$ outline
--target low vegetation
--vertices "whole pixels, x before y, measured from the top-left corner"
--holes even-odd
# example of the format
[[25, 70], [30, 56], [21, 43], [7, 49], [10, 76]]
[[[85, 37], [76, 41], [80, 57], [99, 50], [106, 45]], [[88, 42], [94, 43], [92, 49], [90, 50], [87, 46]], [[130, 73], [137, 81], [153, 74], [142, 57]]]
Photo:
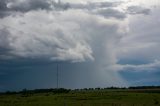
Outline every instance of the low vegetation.
[[160, 106], [160, 87], [155, 87], [151, 86], [153, 87], [137, 87], [121, 88], [117, 88], [113, 87], [109, 88], [94, 88], [96, 89], [91, 88], [87, 89], [88, 88], [82, 89], [77, 89], [73, 90], [60, 88], [61, 89], [46, 89], [28, 90], [24, 89], [23, 91], [19, 92], [11, 92], [1, 93], [0, 96], [0, 106]]

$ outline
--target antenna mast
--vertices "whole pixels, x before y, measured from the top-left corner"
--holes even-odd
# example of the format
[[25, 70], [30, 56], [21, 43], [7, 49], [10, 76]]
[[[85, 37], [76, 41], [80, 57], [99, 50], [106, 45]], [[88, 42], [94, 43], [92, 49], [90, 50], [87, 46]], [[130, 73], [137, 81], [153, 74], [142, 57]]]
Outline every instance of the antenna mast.
[[58, 62], [57, 65], [57, 90], [59, 87], [59, 75], [58, 70], [59, 72]]

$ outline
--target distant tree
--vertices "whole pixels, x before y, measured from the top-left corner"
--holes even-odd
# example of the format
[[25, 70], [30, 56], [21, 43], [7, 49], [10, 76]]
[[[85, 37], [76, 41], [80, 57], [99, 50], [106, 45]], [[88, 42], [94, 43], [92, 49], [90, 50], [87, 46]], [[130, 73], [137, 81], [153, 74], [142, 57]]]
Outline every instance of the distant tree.
[[99, 87], [95, 88], [95, 90], [102, 90], [100, 89], [102, 88]]

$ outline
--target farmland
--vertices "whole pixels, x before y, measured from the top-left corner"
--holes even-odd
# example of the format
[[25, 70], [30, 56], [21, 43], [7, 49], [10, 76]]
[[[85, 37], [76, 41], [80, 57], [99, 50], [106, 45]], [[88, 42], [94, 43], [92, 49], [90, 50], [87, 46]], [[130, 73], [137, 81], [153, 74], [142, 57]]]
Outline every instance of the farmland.
[[59, 93], [52, 92], [52, 91], [40, 93], [30, 93], [26, 92], [11, 94], [7, 93], [3, 94], [0, 95], [0, 106], [160, 106], [160, 90], [158, 89], [153, 89], [155, 90], [149, 89], [142, 90], [144, 89], [138, 90], [118, 89], [111, 89], [103, 90], [99, 89], [101, 90], [71, 90], [67, 92]]

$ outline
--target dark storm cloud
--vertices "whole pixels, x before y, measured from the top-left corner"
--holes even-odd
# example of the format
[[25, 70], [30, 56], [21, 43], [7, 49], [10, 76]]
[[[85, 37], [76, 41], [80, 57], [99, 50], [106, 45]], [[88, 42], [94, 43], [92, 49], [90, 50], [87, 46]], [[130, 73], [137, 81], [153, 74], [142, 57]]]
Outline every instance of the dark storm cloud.
[[114, 17], [112, 18], [122, 19], [126, 18], [126, 14], [117, 10], [113, 9], [100, 9], [102, 10], [98, 10], [96, 13], [105, 17], [105, 18], [109, 18]]
[[49, 1], [50, 0], [25, 0], [21, 1], [17, 0], [13, 0], [13, 1], [8, 2], [8, 8], [13, 11], [22, 11], [23, 12], [32, 10], [41, 9], [48, 9], [46, 10], [50, 9], [50, 5], [51, 5]]
[[52, 3], [56, 8], [63, 6], [63, 5], [60, 6], [55, 3], [56, 2], [51, 3], [50, 0], [22, 0], [24, 1], [16, 0], [1, 0], [0, 3], [0, 18], [3, 18], [7, 16], [15, 14], [15, 12], [26, 12], [34, 10], [42, 9], [43, 10], [50, 10], [51, 8]]
[[101, 2], [97, 5], [100, 5], [98, 6], [102, 8], [111, 7], [116, 7], [122, 3], [124, 2]]
[[1, 0], [0, 3], [0, 18], [2, 18], [10, 14], [8, 10], [6, 0]]
[[76, 3], [78, 4], [66, 3], [60, 1], [56, 2], [52, 0], [26, 0], [22, 1], [16, 0], [14, 0], [7, 3], [10, 5], [8, 5], [11, 10], [22, 11], [27, 11], [39, 9], [45, 9], [49, 10], [51, 9], [62, 10], [66, 10], [70, 8], [71, 9], [93, 9], [102, 8], [115, 7], [121, 4], [121, 2], [96, 2], [90, 3], [90, 2], [86, 4]]
[[0, 3], [0, 10], [7, 10], [8, 9], [7, 6], [6, 0], [1, 0]]
[[131, 6], [127, 8], [127, 12], [130, 14], [141, 14], [148, 15], [149, 14], [151, 10], [150, 9], [139, 6]]
[[[92, 10], [102, 8], [116, 7], [117, 6], [121, 4], [121, 2], [96, 2], [90, 3], [90, 2], [86, 4], [76, 3], [78, 4], [67, 3], [61, 2], [57, 2], [50, 0], [22, 0], [24, 1], [16, 0], [1, 0], [0, 3], [0, 18], [2, 18], [6, 16], [8, 16], [15, 13], [16, 12], [26, 12], [34, 10], [42, 9], [43, 10], [57, 10], [57, 11], [72, 9], [80, 9], [85, 10], [83, 9]], [[117, 14], [119, 13], [114, 13]]]
[[90, 4], [90, 2], [86, 4], [70, 4], [70, 8], [77, 9], [87, 9], [91, 10], [101, 8], [107, 8], [112, 7], [116, 7], [122, 3], [120, 2], [91, 2]]

